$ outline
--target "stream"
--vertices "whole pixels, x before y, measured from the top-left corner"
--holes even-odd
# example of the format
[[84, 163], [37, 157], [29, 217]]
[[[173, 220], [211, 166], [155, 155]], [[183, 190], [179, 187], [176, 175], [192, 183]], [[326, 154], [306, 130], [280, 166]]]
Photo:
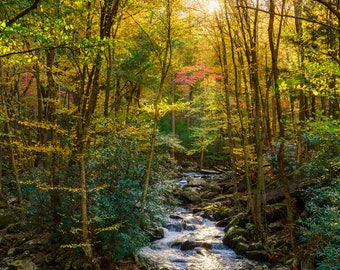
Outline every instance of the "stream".
[[[141, 254], [152, 269], [161, 270], [203, 270], [254, 269], [257, 263], [238, 256], [235, 252], [224, 245], [222, 241], [224, 234], [223, 228], [216, 227], [215, 222], [201, 217], [182, 207], [177, 207], [174, 212], [169, 215], [163, 227], [164, 234], [164, 238], [152, 242], [151, 247], [145, 247], [141, 250]], [[179, 185], [186, 186], [186, 176], [180, 180]], [[195, 178], [204, 176], [197, 174]]]

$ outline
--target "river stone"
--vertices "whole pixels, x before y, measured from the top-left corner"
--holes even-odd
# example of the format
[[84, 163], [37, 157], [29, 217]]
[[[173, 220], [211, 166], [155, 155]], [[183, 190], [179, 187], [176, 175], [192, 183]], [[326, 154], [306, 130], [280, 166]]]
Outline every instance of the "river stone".
[[196, 243], [188, 240], [184, 242], [181, 246], [180, 250], [183, 251], [193, 250], [197, 245]]
[[237, 244], [240, 242], [246, 243], [247, 242], [246, 238], [240, 235], [236, 236], [232, 237], [234, 238], [223, 238], [223, 244], [224, 244], [229, 247], [233, 249], [235, 249]]
[[249, 232], [245, 229], [239, 226], [235, 225], [236, 226], [231, 226], [226, 232], [223, 239], [232, 239], [238, 236], [241, 236], [246, 237], [248, 233]]
[[238, 214], [231, 218], [231, 219], [228, 225], [226, 226], [225, 231], [226, 232], [232, 227], [238, 224], [239, 224], [240, 220], [244, 218], [246, 215], [246, 214], [242, 212]]
[[230, 218], [227, 218], [220, 220], [216, 222], [215, 226], [218, 227], [226, 227], [230, 222]]
[[241, 242], [237, 242], [235, 249], [235, 250], [237, 253], [238, 254], [245, 254], [245, 252], [249, 249], [249, 245], [247, 243]]
[[207, 183], [204, 179], [196, 178], [190, 178], [188, 182], [188, 186], [193, 187], [198, 187], [206, 185]]
[[186, 201], [194, 203], [201, 202], [201, 198], [199, 193], [196, 188], [187, 188], [183, 190], [181, 194], [182, 196]]

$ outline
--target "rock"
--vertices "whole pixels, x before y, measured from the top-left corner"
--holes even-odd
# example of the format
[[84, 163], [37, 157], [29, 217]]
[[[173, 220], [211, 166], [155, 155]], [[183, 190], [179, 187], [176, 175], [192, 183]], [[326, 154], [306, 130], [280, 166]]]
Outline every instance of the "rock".
[[204, 186], [208, 183], [203, 179], [199, 178], [190, 178], [188, 182], [188, 186], [191, 187], [197, 187]]
[[264, 264], [265, 265], [259, 265], [255, 266], [255, 270], [269, 270], [269, 267], [268, 266]]
[[221, 172], [216, 170], [202, 169], [201, 168], [200, 173], [205, 174], [220, 174]]
[[204, 248], [200, 248], [197, 250], [197, 254], [204, 256], [208, 256], [210, 253]]
[[245, 254], [245, 255], [248, 259], [260, 261], [264, 262], [269, 261], [269, 259], [268, 255], [265, 250], [248, 250]]
[[275, 266], [275, 267], [271, 269], [273, 270], [289, 270], [292, 269], [288, 266], [284, 266], [280, 265], [282, 266], [278, 265], [280, 266]]
[[236, 225], [239, 224], [240, 220], [244, 218], [246, 215], [246, 214], [241, 212], [241, 213], [238, 214], [233, 217], [232, 218], [227, 226], [226, 225], [225, 231], [228, 231], [231, 227]]
[[153, 241], [158, 240], [164, 238], [164, 232], [163, 228], [159, 228], [161, 227], [157, 228], [152, 228], [154, 229], [150, 230], [149, 234], [150, 236], [150, 240]]
[[284, 227], [282, 220], [278, 220], [274, 222], [273, 222], [269, 224], [268, 223], [268, 228], [273, 231], [280, 230]]
[[267, 221], [272, 222], [279, 220], [286, 217], [286, 205], [283, 203], [275, 203], [277, 204], [267, 205], [265, 207], [265, 212]]
[[224, 237], [222, 241], [223, 241], [223, 244], [233, 249], [235, 249], [237, 244], [240, 242], [246, 243], [247, 242], [246, 238], [240, 235], [236, 236], [232, 237], [234, 238], [226, 238]]
[[181, 246], [180, 249], [181, 251], [185, 251], [192, 250], [197, 246], [196, 243], [189, 240], [185, 241]]
[[229, 224], [231, 219], [229, 218], [225, 218], [225, 219], [217, 221], [215, 225], [217, 227], [225, 227]]
[[251, 243], [249, 246], [248, 250], [250, 251], [254, 250], [258, 250], [263, 249], [263, 247], [261, 243], [262, 242], [254, 242], [256, 243]]
[[205, 186], [204, 189], [208, 191], [215, 192], [213, 193], [220, 194], [222, 190], [222, 189], [217, 183], [210, 182], [210, 183]]
[[10, 257], [15, 255], [16, 249], [13, 247], [9, 249], [7, 253], [8, 257], [9, 255]]
[[202, 195], [202, 199], [207, 200], [212, 200], [212, 199], [217, 197], [219, 194], [220, 193], [216, 192], [209, 191], [203, 194]]
[[314, 270], [316, 269], [312, 263], [310, 262], [304, 262], [306, 263], [301, 263], [301, 270]]
[[201, 202], [201, 198], [199, 193], [196, 188], [190, 187], [189, 188], [185, 188], [181, 193], [181, 195], [183, 198], [185, 200], [189, 202], [194, 203]]
[[9, 264], [18, 268], [16, 269], [18, 270], [37, 270], [37, 266], [32, 262], [31, 258], [24, 258], [26, 259], [16, 260]]
[[245, 254], [248, 249], [249, 249], [249, 245], [247, 243], [241, 242], [237, 242], [235, 249], [235, 250], [237, 253], [238, 254]]

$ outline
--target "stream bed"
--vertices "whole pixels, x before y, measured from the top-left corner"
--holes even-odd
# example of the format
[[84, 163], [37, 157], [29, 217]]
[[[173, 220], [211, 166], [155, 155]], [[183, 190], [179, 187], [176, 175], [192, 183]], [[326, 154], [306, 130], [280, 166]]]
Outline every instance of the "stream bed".
[[[223, 228], [216, 227], [215, 222], [201, 217], [182, 207], [178, 207], [166, 220], [163, 228], [164, 234], [164, 238], [154, 241], [149, 247], [145, 247], [141, 250], [141, 254], [144, 258], [151, 269], [160, 270], [204, 270], [253, 269], [256, 267], [256, 262], [240, 257], [231, 249], [225, 246], [222, 242], [224, 234]], [[179, 185], [185, 185], [185, 179], [183, 178]]]

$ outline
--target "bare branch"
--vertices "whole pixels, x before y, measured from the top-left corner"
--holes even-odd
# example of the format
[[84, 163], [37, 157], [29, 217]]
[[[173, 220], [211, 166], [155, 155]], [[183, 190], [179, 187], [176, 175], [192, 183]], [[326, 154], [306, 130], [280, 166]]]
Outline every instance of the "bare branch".
[[[303, 17], [299, 17], [292, 15], [286, 14], [282, 14], [274, 12], [273, 14], [276, 16], [277, 16], [296, 19], [313, 23], [323, 26], [330, 29], [333, 29], [340, 32], [340, 28], [338, 27], [333, 26], [329, 24], [318, 21]], [[254, 8], [256, 7], [244, 6], [238, 6], [236, 7], [241, 8], [255, 10], [268, 14], [271, 14], [271, 12], [266, 10], [260, 9]]]
[[340, 22], [340, 14], [339, 10], [335, 9], [332, 4], [331, 2], [328, 2], [324, 0], [314, 0], [324, 6], [337, 17], [337, 18]]
[[19, 19], [23, 17], [29, 13], [31, 11], [37, 8], [38, 6], [38, 2], [39, 4], [40, 0], [34, 0], [34, 1], [31, 6], [21, 12], [13, 18], [11, 19], [7, 22], [6, 21], [6, 26], [10, 26], [11, 25]]

